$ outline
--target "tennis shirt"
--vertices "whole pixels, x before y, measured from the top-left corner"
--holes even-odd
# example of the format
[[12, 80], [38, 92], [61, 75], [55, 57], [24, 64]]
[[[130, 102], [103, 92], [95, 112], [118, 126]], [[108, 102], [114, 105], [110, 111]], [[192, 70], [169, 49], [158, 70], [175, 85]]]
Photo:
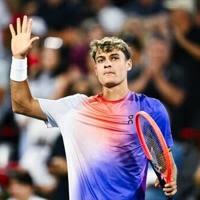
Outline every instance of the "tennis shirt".
[[147, 161], [138, 140], [134, 124], [134, 116], [137, 111], [143, 110], [150, 114], [159, 126], [169, 147], [173, 145], [168, 114], [166, 110], [159, 100], [140, 94], [130, 92], [122, 99], [114, 101], [107, 100], [101, 95], [88, 97], [82, 94], [77, 94], [56, 100], [38, 99], [42, 110], [48, 116], [47, 127], [59, 127], [63, 137], [68, 164], [68, 171], [70, 200], [144, 200], [145, 196], [147, 168]]

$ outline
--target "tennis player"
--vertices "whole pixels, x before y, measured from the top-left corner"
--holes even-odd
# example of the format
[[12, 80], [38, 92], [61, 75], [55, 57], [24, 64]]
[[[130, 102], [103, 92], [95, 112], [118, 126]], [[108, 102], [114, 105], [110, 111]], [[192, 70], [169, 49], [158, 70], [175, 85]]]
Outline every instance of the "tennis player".
[[[89, 97], [83, 94], [77, 94], [56, 100], [41, 99], [33, 98], [29, 89], [27, 78], [27, 61], [26, 56], [34, 41], [40, 39], [36, 37], [31, 38], [31, 32], [32, 20], [24, 16], [22, 23], [18, 17], [17, 21], [16, 30], [10, 24], [10, 29], [12, 36], [11, 46], [13, 55], [10, 76], [11, 84], [12, 107], [14, 112], [22, 114], [39, 119], [44, 120], [48, 127], [59, 127], [63, 137], [68, 163], [69, 182], [70, 200], [144, 200], [145, 196], [147, 169], [148, 164], [144, 154], [139, 144], [133, 122], [133, 117], [137, 111], [143, 110], [149, 113], [159, 125], [163, 133], [169, 148], [173, 145], [168, 115], [163, 105], [158, 100], [139, 94], [132, 92], [128, 89], [127, 78], [127, 71], [132, 68], [131, 56], [128, 45], [122, 40], [114, 37], [106, 37], [100, 40], [96, 40], [91, 43], [91, 55], [95, 62], [94, 66], [97, 77], [102, 86], [102, 93]], [[177, 192], [176, 177], [176, 171], [175, 169], [174, 180], [170, 183], [165, 185], [163, 190], [167, 196], [173, 195]]]

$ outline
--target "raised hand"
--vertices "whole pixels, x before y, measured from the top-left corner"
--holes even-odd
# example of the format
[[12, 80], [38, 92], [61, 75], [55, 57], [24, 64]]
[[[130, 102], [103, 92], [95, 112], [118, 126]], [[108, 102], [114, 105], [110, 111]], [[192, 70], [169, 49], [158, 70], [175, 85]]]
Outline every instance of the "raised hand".
[[32, 44], [34, 41], [39, 39], [40, 38], [36, 36], [36, 37], [31, 38], [32, 24], [32, 19], [28, 19], [27, 16], [24, 16], [23, 19], [22, 24], [20, 18], [17, 18], [17, 21], [16, 32], [12, 24], [9, 25], [10, 31], [12, 36], [11, 43], [11, 47], [12, 53], [14, 57], [20, 59], [25, 58], [28, 52], [32, 46]]

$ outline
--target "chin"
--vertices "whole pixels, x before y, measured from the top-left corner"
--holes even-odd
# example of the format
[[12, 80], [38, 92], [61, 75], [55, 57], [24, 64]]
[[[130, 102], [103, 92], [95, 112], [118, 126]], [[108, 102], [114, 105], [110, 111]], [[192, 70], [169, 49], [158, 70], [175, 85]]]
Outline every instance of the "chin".
[[117, 82], [108, 82], [102, 85], [106, 86], [104, 87], [110, 88], [114, 87], [119, 84], [115, 83]]

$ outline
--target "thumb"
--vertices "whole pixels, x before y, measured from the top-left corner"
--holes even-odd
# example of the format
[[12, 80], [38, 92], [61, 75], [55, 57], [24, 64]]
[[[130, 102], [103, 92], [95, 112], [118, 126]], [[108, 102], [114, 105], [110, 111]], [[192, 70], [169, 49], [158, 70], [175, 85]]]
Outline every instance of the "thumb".
[[157, 178], [154, 184], [155, 187], [159, 187], [160, 185], [160, 183], [158, 179]]
[[29, 43], [30, 46], [34, 41], [39, 40], [39, 37], [38, 36], [31, 38], [31, 39]]

